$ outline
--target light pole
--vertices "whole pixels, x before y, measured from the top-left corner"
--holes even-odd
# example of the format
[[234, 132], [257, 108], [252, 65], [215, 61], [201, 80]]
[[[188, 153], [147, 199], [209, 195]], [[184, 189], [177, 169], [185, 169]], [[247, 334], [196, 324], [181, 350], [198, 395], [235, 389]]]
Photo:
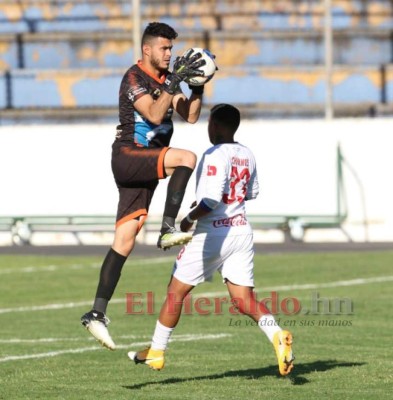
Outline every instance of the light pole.
[[140, 4], [140, 0], [131, 0], [132, 2], [132, 8], [133, 30], [133, 39], [134, 53], [133, 51], [134, 57], [134, 64], [138, 63], [137, 62], [141, 57], [141, 47], [140, 49], [141, 42], [141, 19]]
[[325, 17], [324, 20], [324, 33], [325, 55], [325, 86], [326, 90], [325, 101], [325, 118], [329, 120], [334, 119], [333, 100], [333, 85], [332, 81], [333, 69], [333, 42], [332, 19], [331, 4], [331, 0], [324, 0]]

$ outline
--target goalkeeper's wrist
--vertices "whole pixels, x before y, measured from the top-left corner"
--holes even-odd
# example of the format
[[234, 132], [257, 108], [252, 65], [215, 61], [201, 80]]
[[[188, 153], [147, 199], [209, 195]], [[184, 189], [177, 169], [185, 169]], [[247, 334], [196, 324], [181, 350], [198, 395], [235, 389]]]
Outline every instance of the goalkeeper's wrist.
[[179, 89], [180, 81], [178, 76], [172, 73], [173, 74], [168, 74], [164, 82], [163, 87], [164, 90], [171, 95], [174, 95]]
[[189, 88], [192, 92], [192, 94], [197, 95], [203, 95], [204, 91], [204, 85], [199, 86], [195, 86], [188, 84]]

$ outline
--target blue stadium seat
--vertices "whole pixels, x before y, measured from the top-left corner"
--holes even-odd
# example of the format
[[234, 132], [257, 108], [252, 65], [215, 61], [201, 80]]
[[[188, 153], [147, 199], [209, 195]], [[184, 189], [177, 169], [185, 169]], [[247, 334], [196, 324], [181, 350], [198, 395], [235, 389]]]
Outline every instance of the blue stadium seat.
[[[250, 66], [273, 65], [302, 65], [306, 64], [315, 65], [324, 64], [324, 42], [322, 33], [300, 32], [251, 32], [239, 31], [237, 32], [213, 32], [210, 37], [210, 49], [217, 57], [217, 61], [222, 66], [232, 66], [241, 65]], [[391, 35], [389, 31], [376, 30], [370, 31], [355, 31], [339, 31], [334, 38], [334, 63], [339, 64], [370, 65], [390, 63], [391, 59]]]
[[[286, 30], [307, 30], [322, 29], [324, 25], [323, 3], [305, 0], [297, 1], [283, 0], [279, 2], [275, 0], [248, 0], [238, 1], [224, 0], [215, 2], [195, 0], [180, 3], [151, 0], [140, 5], [144, 23], [154, 20], [160, 20], [168, 23], [177, 29], [198, 30]], [[49, 2], [42, 0], [21, 0], [17, 3], [11, 0], [0, 5], [0, 32], [25, 32], [26, 30], [43, 32], [56, 31], [98, 31], [103, 29], [117, 31], [132, 29], [132, 6], [130, 0], [94, 1], [62, 0]], [[377, 27], [388, 29], [393, 27], [391, 12], [392, 6], [389, 0], [364, 1], [360, 0], [333, 0], [333, 28], [338, 29]]]
[[[126, 67], [133, 63], [134, 51], [134, 47], [132, 43], [132, 35], [129, 33], [104, 34], [92, 33], [81, 33], [53, 34], [46, 39], [47, 35], [43, 33], [23, 35], [23, 48], [24, 66], [31, 69], [36, 68], [96, 68], [107, 67], [109, 68]], [[188, 48], [193, 46], [198, 47], [203, 47], [203, 35], [188, 34], [180, 37], [175, 43], [174, 50], [175, 55], [181, 54]], [[0, 47], [0, 63], [2, 58]]]
[[393, 65], [389, 65], [386, 69], [386, 102], [391, 104], [392, 102], [393, 104]]
[[[322, 104], [325, 100], [325, 77], [323, 67], [270, 67], [224, 68], [219, 70], [214, 78], [206, 87], [205, 103], [210, 104], [221, 102], [232, 102], [236, 104], [280, 104], [305, 105]], [[116, 107], [118, 99], [118, 88], [125, 69], [75, 69], [58, 71], [52, 70], [23, 70], [12, 71], [12, 79], [13, 107], [19, 107]], [[336, 68], [334, 76], [334, 100], [338, 103], [356, 104], [360, 102], [379, 103], [381, 94], [379, 67], [347, 67]], [[393, 73], [390, 73], [388, 82], [390, 86], [389, 97], [392, 92]]]
[[22, 20], [14, 21], [10, 21], [3, 19], [1, 19], [1, 14], [0, 17], [0, 34], [5, 34], [14, 33], [12, 34], [20, 33], [29, 32], [29, 26], [26, 22]]
[[94, 1], [66, 0], [57, 0], [53, 1], [41, 0], [20, 0], [21, 7], [26, 18], [53, 20], [55, 19], [70, 18], [87, 18], [91, 17], [100, 18], [115, 17], [127, 15], [130, 15], [131, 11], [131, 2], [126, 0], [112, 0], [102, 1], [98, 0]]
[[18, 66], [18, 53], [17, 46], [14, 35], [0, 35], [0, 70], [5, 70], [19, 67]]
[[[252, 29], [257, 30], [291, 30], [298, 29], [305, 30], [324, 29], [324, 3], [319, 1], [286, 1], [266, 0], [262, 2], [254, 1], [235, 2], [219, 1], [216, 8], [217, 15], [222, 15], [222, 30]], [[334, 29], [341, 29], [370, 27], [391, 28], [393, 24], [391, 16], [392, 5], [389, 0], [364, 1], [360, 0], [332, 0], [332, 22]]]
[[[257, 103], [278, 104], [322, 104], [325, 100], [325, 76], [323, 67], [271, 67], [254, 67], [245, 68], [225, 68], [217, 72], [213, 80], [211, 89], [207, 88], [206, 95], [208, 103], [231, 102], [239, 104], [253, 104]], [[342, 67], [336, 69], [334, 77], [334, 100], [339, 103], [379, 102], [380, 98], [380, 87], [378, 83], [380, 78], [380, 73], [377, 67], [364, 68], [350, 67]]]
[[51, 108], [72, 107], [80, 107], [113, 106], [117, 104], [120, 80], [124, 71], [107, 69], [94, 70], [78, 69], [73, 70], [17, 70], [11, 72], [11, 87], [13, 96], [12, 100], [14, 108], [29, 107], [47, 107]]
[[120, 39], [118, 40], [83, 37], [79, 38], [76, 36], [70, 38], [64, 37], [52, 38], [46, 42], [41, 40], [36, 41], [32, 35], [29, 40], [25, 43], [24, 48], [25, 68], [77, 68], [124, 67], [133, 63], [133, 47], [130, 39]]
[[[92, 18], [74, 19], [70, 19], [70, 18], [58, 20], [37, 20], [35, 26], [36, 32], [101, 32], [106, 30], [119, 31], [125, 30], [126, 25], [121, 23], [122, 19], [121, 18], [119, 24], [115, 24], [116, 19], [108, 20], [99, 18], [91, 17]], [[109, 29], [111, 23], [113, 26]]]
[[[95, 68], [105, 67], [112, 68], [128, 66], [133, 60], [133, 47], [130, 33], [100, 35], [96, 33], [83, 33], [53, 34], [46, 39], [46, 33], [22, 35], [22, 65], [26, 68]], [[213, 32], [210, 37], [209, 48], [217, 57], [217, 61], [220, 67], [230, 66], [309, 65], [324, 64], [324, 45], [321, 34], [301, 33], [225, 32]], [[365, 65], [388, 64], [391, 60], [391, 33], [378, 31], [364, 32], [343, 31], [334, 36], [334, 64]], [[0, 36], [0, 68], [18, 68], [18, 52], [16, 38], [12, 35]], [[204, 47], [205, 43], [202, 34], [198, 34], [186, 35], [181, 34], [175, 42], [174, 55], [182, 54], [189, 47]]]
[[187, 30], [202, 31], [207, 30], [209, 31], [217, 29], [217, 21], [215, 15], [198, 16], [194, 16], [190, 17], [186, 16], [173, 16], [163, 15], [160, 19], [160, 21], [168, 24], [173, 27], [177, 30], [181, 31], [182, 30]]

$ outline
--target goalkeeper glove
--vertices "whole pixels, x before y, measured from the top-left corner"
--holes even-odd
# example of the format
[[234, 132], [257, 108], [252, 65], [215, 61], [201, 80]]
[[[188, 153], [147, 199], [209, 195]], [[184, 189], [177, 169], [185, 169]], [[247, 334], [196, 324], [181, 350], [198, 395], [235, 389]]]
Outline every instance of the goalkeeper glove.
[[182, 57], [177, 57], [174, 63], [174, 67], [172, 73], [167, 75], [166, 79], [164, 83], [163, 87], [165, 91], [172, 95], [177, 91], [181, 81], [191, 76], [203, 76], [204, 72], [197, 69], [205, 64], [205, 60], [201, 59], [201, 53], [191, 54], [194, 52], [193, 49], [189, 49]]
[[[203, 95], [204, 91], [204, 85], [195, 86], [191, 84], [187, 85], [194, 95]], [[217, 57], [206, 49], [204, 51], [209, 54], [209, 56], [213, 59], [215, 59]], [[217, 72], [218, 68], [216, 65], [216, 70]], [[207, 83], [208, 79], [207, 81], [204, 83]]]

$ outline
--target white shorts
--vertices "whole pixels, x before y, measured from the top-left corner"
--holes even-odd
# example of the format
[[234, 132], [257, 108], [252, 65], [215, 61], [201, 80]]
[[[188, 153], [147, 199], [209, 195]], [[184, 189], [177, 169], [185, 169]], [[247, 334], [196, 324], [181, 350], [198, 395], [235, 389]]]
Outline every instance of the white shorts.
[[228, 280], [234, 284], [249, 287], [254, 287], [253, 268], [254, 251], [253, 240], [253, 235], [249, 234], [233, 236], [215, 236], [204, 233], [193, 235], [192, 241], [181, 249], [174, 265], [173, 276], [181, 282], [194, 286], [200, 283], [211, 280], [215, 271], [220, 272], [224, 280]]

